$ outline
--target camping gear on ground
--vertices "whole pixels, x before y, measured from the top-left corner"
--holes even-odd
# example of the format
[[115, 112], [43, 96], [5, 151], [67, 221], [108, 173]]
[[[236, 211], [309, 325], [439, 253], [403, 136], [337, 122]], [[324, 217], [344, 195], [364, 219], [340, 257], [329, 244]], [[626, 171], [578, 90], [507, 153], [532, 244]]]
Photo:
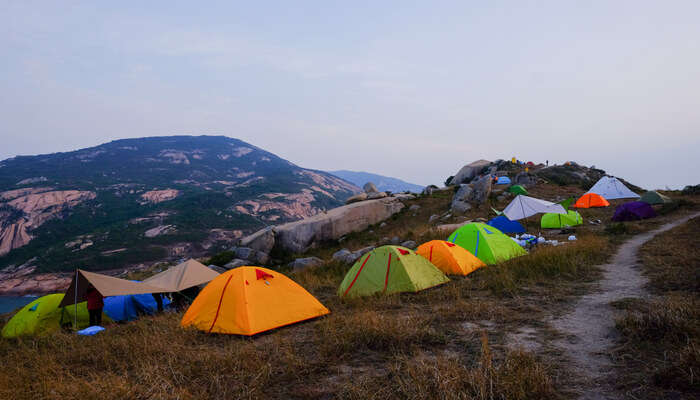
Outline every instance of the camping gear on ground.
[[190, 259], [142, 281], [149, 285], [165, 289], [169, 292], [177, 292], [209, 282], [219, 276], [219, 273], [193, 259]]
[[105, 330], [106, 329], [100, 326], [90, 326], [90, 327], [80, 330], [76, 332], [78, 335], [88, 336], [92, 336], [100, 332]]
[[422, 256], [447, 275], [466, 275], [481, 267], [485, 266], [485, 263], [476, 257], [471, 253], [462, 247], [444, 240], [432, 240], [421, 245], [417, 248], [416, 253]]
[[503, 233], [525, 233], [525, 228], [518, 222], [509, 220], [506, 216], [500, 215], [490, 220], [487, 224], [496, 228]]
[[[104, 303], [103, 312], [114, 321], [119, 322], [130, 321], [135, 319], [144, 314], [153, 314], [157, 312], [157, 303], [152, 294], [140, 294], [136, 295], [113, 296], [104, 298]], [[164, 309], [170, 305], [170, 300], [164, 297], [162, 300]]]
[[528, 195], [528, 193], [526, 189], [521, 185], [512, 185], [506, 190], [509, 192], [518, 195]]
[[509, 177], [505, 176], [500, 176], [497, 181], [496, 184], [511, 184], [511, 181]]
[[519, 256], [527, 254], [526, 251], [509, 237], [496, 228], [482, 223], [470, 223], [460, 227], [451, 234], [447, 240], [460, 246], [469, 251], [486, 264], [493, 264], [500, 262]]
[[522, 219], [540, 213], [556, 213], [567, 214], [566, 210], [559, 204], [556, 204], [551, 202], [522, 195], [517, 195], [504, 210], [503, 213], [509, 219], [513, 221]]
[[572, 210], [568, 210], [567, 214], [550, 213], [546, 213], [542, 216], [541, 221], [541, 228], [550, 229], [557, 229], [576, 226], [580, 225], [584, 222], [581, 216], [577, 211]]
[[305, 289], [281, 273], [263, 267], [242, 266], [223, 273], [208, 283], [195, 299], [184, 315], [181, 321], [181, 327], [192, 327], [210, 333], [236, 334], [249, 336], [280, 327], [328, 314], [330, 311]]
[[77, 328], [83, 328], [89, 326], [89, 316], [86, 302], [82, 302], [77, 305], [77, 319], [75, 314], [76, 307], [59, 307], [64, 295], [65, 294], [50, 294], [39, 298], [28, 304], [18, 311], [5, 325], [2, 330], [2, 337], [6, 338], [10, 338], [22, 336], [36, 336], [46, 334], [58, 330], [65, 325], [71, 325], [77, 320]]
[[360, 257], [346, 275], [338, 290], [338, 295], [342, 297], [352, 297], [372, 295], [378, 293], [416, 292], [448, 282], [449, 280], [444, 273], [426, 259], [413, 251], [404, 247], [387, 245], [379, 247]]
[[668, 197], [655, 191], [647, 191], [640, 197], [639, 201], [645, 202], [652, 205], [659, 204], [663, 204], [672, 203], [672, 200]]
[[573, 205], [573, 207], [578, 208], [604, 207], [611, 205], [604, 197], [599, 194], [595, 193], [586, 193], [579, 198]]
[[604, 176], [597, 182], [591, 188], [587, 193], [595, 193], [600, 195], [609, 200], [627, 198], [639, 198], [640, 196], [633, 192], [622, 183], [621, 181], [614, 177], [608, 176]]
[[647, 203], [639, 201], [635, 201], [619, 205], [616, 209], [612, 218], [613, 221], [626, 221], [646, 219], [657, 216], [656, 211]]

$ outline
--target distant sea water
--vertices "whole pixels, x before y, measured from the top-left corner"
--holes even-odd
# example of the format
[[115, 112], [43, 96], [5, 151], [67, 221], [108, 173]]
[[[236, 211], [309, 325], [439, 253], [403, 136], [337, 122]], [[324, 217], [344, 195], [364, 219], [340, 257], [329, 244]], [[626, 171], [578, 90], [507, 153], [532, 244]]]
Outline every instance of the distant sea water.
[[37, 299], [37, 296], [29, 295], [25, 296], [0, 296], [0, 314], [8, 313], [13, 311], [24, 306]]

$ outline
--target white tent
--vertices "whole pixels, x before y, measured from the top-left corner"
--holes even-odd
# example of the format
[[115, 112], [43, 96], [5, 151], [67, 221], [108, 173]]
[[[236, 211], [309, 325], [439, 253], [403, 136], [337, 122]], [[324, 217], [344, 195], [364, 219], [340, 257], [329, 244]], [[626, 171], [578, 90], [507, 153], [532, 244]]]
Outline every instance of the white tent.
[[540, 213], [548, 213], [567, 214], [567, 212], [562, 205], [543, 200], [522, 195], [518, 195], [514, 199], [504, 210], [503, 213], [507, 218], [513, 221], [525, 218]]
[[586, 193], [595, 193], [602, 196], [607, 200], [629, 198], [639, 198], [640, 196], [633, 192], [620, 181], [617, 178], [609, 176], [604, 176]]

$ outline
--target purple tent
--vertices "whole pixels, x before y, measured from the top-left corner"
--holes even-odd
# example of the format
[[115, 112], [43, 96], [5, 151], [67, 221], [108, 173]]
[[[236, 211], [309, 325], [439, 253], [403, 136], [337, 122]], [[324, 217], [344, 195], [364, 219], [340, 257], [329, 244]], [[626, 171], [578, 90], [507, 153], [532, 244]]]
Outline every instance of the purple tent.
[[625, 221], [645, 219], [657, 216], [657, 214], [653, 208], [647, 202], [635, 201], [619, 205], [616, 209], [612, 218], [613, 221]]

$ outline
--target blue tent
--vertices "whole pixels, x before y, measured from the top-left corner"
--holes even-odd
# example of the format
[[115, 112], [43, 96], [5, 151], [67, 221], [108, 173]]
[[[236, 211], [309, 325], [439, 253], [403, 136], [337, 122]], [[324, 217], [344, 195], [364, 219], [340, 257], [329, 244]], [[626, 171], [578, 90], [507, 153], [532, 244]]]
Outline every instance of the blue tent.
[[499, 177], [496, 183], [499, 184], [511, 184], [511, 181], [509, 177], [505, 176], [500, 176], [502, 177]]
[[487, 224], [496, 228], [504, 233], [525, 233], [525, 228], [518, 222], [509, 220], [506, 216], [500, 215], [490, 220]]
[[[136, 295], [130, 295], [106, 297], [104, 300], [104, 305], [103, 312], [113, 320], [118, 322], [134, 320], [141, 314], [154, 314], [157, 310], [157, 303], [151, 294], [140, 294]], [[167, 308], [171, 301], [163, 296], [163, 307]]]

